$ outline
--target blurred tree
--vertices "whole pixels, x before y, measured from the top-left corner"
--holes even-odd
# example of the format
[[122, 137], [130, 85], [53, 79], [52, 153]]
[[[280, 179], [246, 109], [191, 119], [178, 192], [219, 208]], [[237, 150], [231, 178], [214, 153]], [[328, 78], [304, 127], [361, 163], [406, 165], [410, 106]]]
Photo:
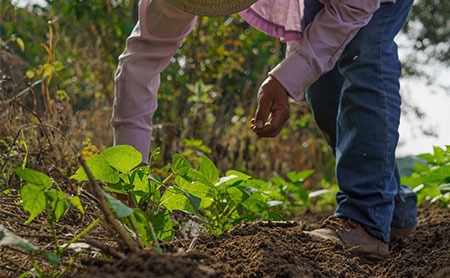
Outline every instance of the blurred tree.
[[429, 59], [434, 59], [447, 65], [450, 65], [450, 1], [444, 0], [416, 0], [412, 8], [409, 19], [406, 24], [404, 30], [408, 37], [414, 41], [415, 41], [414, 48], [418, 51], [424, 51]]

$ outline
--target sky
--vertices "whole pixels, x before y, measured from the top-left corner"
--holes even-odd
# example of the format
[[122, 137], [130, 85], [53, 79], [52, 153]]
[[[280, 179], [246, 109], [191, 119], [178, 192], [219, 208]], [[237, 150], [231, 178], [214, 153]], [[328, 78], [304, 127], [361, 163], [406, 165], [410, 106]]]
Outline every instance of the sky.
[[[418, 107], [425, 115], [424, 119], [419, 119], [412, 117], [411, 113], [402, 113], [399, 131], [400, 134], [399, 145], [397, 149], [397, 157], [409, 155], [415, 155], [427, 152], [432, 152], [434, 146], [441, 146], [450, 145], [450, 93], [441, 88], [439, 84], [444, 85], [450, 88], [450, 69], [437, 65], [424, 66], [425, 72], [431, 72], [435, 78], [435, 82], [431, 84], [427, 84], [425, 80], [417, 78], [409, 79], [402, 78], [400, 82], [403, 99], [409, 103]], [[412, 49], [412, 43], [403, 36], [399, 35], [396, 40], [399, 45], [399, 53], [400, 59], [411, 53]], [[45, 4], [45, 0], [16, 0], [12, 3], [27, 4]], [[432, 129], [437, 135], [437, 137], [426, 136], [420, 131], [421, 127], [426, 130]]]
[[[438, 63], [423, 65], [421, 69], [432, 76], [435, 81], [428, 85], [426, 80], [422, 78], [401, 78], [401, 91], [403, 103], [407, 102], [418, 107], [425, 115], [424, 119], [418, 119], [410, 114], [402, 112], [399, 130], [400, 135], [399, 144], [397, 151], [397, 157], [408, 155], [416, 155], [422, 153], [433, 151], [433, 146], [445, 147], [445, 145], [450, 145], [450, 91], [447, 90], [450, 88], [450, 68]], [[420, 56], [420, 53], [414, 52], [412, 45], [413, 43], [407, 39], [405, 35], [401, 34], [395, 39], [399, 46], [399, 56], [401, 61], [406, 56], [411, 54]], [[432, 129], [437, 135], [437, 137], [432, 137], [424, 135], [420, 130], [421, 127], [426, 130]]]

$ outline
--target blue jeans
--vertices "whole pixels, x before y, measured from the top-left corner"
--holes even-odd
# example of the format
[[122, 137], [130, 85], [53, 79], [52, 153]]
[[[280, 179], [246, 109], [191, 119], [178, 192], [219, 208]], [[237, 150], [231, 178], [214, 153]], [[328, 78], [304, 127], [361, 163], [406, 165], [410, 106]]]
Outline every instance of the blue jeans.
[[[397, 0], [396, 4], [383, 2], [368, 24], [360, 30], [344, 51], [333, 70], [325, 74], [307, 90], [306, 97], [311, 106], [316, 123], [323, 133], [336, 157], [336, 176], [340, 191], [336, 194], [337, 206], [335, 216], [350, 218], [362, 224], [371, 235], [389, 243], [390, 227], [405, 227], [417, 224], [416, 194], [408, 187], [401, 184], [395, 160], [395, 151], [397, 146], [401, 99], [399, 92], [399, 80], [401, 73], [401, 66], [397, 53], [397, 45], [393, 40], [404, 24], [412, 4], [412, 0]], [[323, 6], [316, 0], [305, 0], [305, 27]]]

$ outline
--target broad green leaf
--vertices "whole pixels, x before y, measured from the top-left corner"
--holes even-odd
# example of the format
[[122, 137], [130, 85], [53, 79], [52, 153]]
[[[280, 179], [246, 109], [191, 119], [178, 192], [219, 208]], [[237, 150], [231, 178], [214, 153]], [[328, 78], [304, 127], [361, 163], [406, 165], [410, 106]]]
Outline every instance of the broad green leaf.
[[308, 177], [316, 171], [314, 170], [305, 170], [303, 171], [302, 171], [298, 173], [297, 174], [297, 181], [302, 181]]
[[275, 221], [277, 221], [286, 220], [282, 218], [279, 216], [279, 214], [274, 213], [270, 211], [267, 212], [267, 216], [270, 220]]
[[236, 186], [240, 186], [248, 188], [251, 188], [250, 191], [256, 191], [261, 189], [267, 186], [268, 183], [267, 183], [262, 180], [252, 179], [253, 180], [249, 180], [243, 181]]
[[172, 164], [173, 170], [173, 171], [179, 175], [183, 176], [186, 175], [191, 168], [192, 167], [189, 163], [185, 158], [178, 154], [177, 154], [175, 155], [174, 155]]
[[[247, 180], [251, 178], [251, 176], [235, 170], [230, 170], [226, 172], [226, 176], [228, 176], [233, 175], [237, 177], [237, 179], [243, 180]], [[233, 180], [232, 182], [234, 182]]]
[[132, 214], [133, 213], [133, 209], [132, 209], [121, 202], [110, 195], [103, 191], [102, 191], [107, 201], [116, 214], [118, 218], [126, 217]]
[[244, 200], [244, 192], [241, 190], [235, 187], [229, 187], [228, 189], [227, 187], [227, 192], [231, 198], [235, 201], [239, 203], [240, 202]]
[[55, 71], [61, 71], [63, 69], [63, 65], [60, 61], [56, 61], [55, 64]]
[[431, 163], [435, 161], [435, 159], [433, 155], [429, 153], [426, 153], [418, 155], [415, 157], [428, 161], [426, 162]]
[[437, 163], [442, 163], [445, 159], [445, 153], [443, 149], [439, 147], [435, 146], [433, 148], [434, 152], [434, 156]]
[[282, 178], [278, 176], [276, 176], [270, 179], [270, 181], [276, 185], [281, 186], [286, 186], [287, 184], [287, 182]]
[[26, 240], [16, 235], [12, 232], [10, 231], [1, 224], [0, 225], [0, 246], [13, 245], [15, 245], [27, 251], [35, 251], [40, 249], [36, 247], [34, 245], [30, 243]]
[[246, 209], [254, 213], [259, 213], [265, 210], [268, 206], [268, 204], [263, 201], [261, 196], [259, 195], [253, 195], [244, 201], [242, 204]]
[[152, 223], [155, 231], [156, 237], [166, 241], [171, 240], [174, 234], [173, 223], [170, 217], [170, 214], [168, 210], [160, 210], [158, 214], [156, 216], [152, 215], [150, 216], [150, 220]]
[[250, 196], [257, 192], [258, 190], [254, 188], [247, 186], [238, 186], [237, 188], [243, 192], [246, 196]]
[[[133, 186], [134, 184], [134, 189], [132, 190], [140, 190], [145, 192], [149, 192], [149, 187], [148, 185], [149, 181], [148, 181], [146, 176], [144, 175], [140, 176], [140, 175], [135, 174], [132, 183]], [[120, 175], [120, 176], [125, 183], [131, 183], [131, 181], [129, 175], [123, 174]], [[133, 173], [137, 173], [135, 172], [133, 171]]]
[[444, 165], [446, 166], [442, 166], [433, 171], [427, 176], [424, 179], [424, 183], [438, 183], [442, 184], [443, 183], [447, 183], [446, 180], [450, 178], [450, 165]]
[[181, 176], [177, 176], [175, 179], [175, 184], [176, 184], [181, 188], [183, 188], [188, 189], [191, 185], [193, 183], [187, 180]]
[[70, 198], [71, 204], [75, 207], [83, 214], [84, 214], [84, 209], [82, 205], [79, 197], [77, 196], [72, 196], [74, 197]]
[[143, 212], [139, 209], [134, 209], [132, 214], [131, 215], [131, 219], [132, 219], [141, 238], [144, 246], [143, 245], [144, 248], [148, 246], [148, 245], [151, 240], [151, 230], [146, 216], [144, 212]]
[[213, 192], [212, 188], [200, 182], [195, 182], [185, 187], [181, 186], [184, 189], [189, 193], [201, 199], [201, 201], [198, 207], [199, 208], [201, 209], [208, 208], [213, 202], [212, 198]]
[[414, 188], [415, 187], [423, 183], [423, 178], [418, 176], [417, 175], [417, 174], [413, 174], [412, 176], [402, 176], [401, 179], [401, 184], [409, 186]]
[[[116, 170], [112, 168], [102, 155], [95, 155], [86, 160], [86, 163], [93, 175], [95, 179], [103, 181], [110, 183], [115, 183], [119, 182], [119, 174]], [[70, 177], [71, 179], [82, 180], [90, 180], [82, 167], [77, 170], [75, 174]]]
[[15, 40], [18, 45], [22, 51], [22, 53], [25, 49], [25, 46], [23, 40], [21, 38], [17, 37], [16, 36], [16, 40]]
[[[426, 166], [416, 161], [414, 162], [415, 168], [411, 168], [412, 171], [418, 173], [426, 172], [430, 171], [430, 166]], [[432, 163], [434, 162], [429, 162]]]
[[123, 194], [127, 194], [127, 192], [123, 183], [119, 182], [120, 183], [112, 183], [108, 184], [102, 188], [105, 188], [103, 189], [110, 191]]
[[44, 251], [45, 254], [49, 260], [51, 264], [56, 265], [54, 264], [59, 264], [60, 262], [59, 258], [58, 257], [55, 253], [48, 251]]
[[298, 181], [297, 174], [295, 171], [292, 171], [288, 173], [287, 176], [292, 182]]
[[223, 184], [225, 184], [231, 181], [235, 181], [239, 179], [238, 176], [234, 175], [228, 175], [230, 176], [221, 177], [219, 180], [215, 185], [217, 187]]
[[[419, 199], [422, 198], [426, 199], [428, 198], [432, 199], [430, 198], [437, 196], [441, 194], [440, 190], [436, 187], [438, 187], [436, 184], [432, 185], [433, 184], [429, 184], [425, 186], [424, 187], [421, 191], [420, 189], [420, 193], [418, 197]], [[424, 200], [422, 200], [418, 202], [420, 203]]]
[[[148, 193], [150, 192], [149, 183], [146, 176], [144, 175], [138, 175], [136, 171], [140, 171], [138, 170], [134, 170], [131, 175], [134, 178], [130, 179], [130, 175], [126, 174], [121, 174], [120, 176], [124, 182], [128, 184], [132, 184], [131, 189], [132, 187], [132, 193], [138, 191], [142, 191]], [[136, 199], [138, 204], [141, 198], [140, 196], [136, 196]]]
[[209, 181], [213, 184], [215, 184], [219, 179], [219, 174], [217, 169], [213, 162], [208, 158], [209, 157], [204, 156], [203, 157], [200, 168], [200, 172], [204, 174]]
[[28, 219], [25, 223], [26, 224], [32, 221], [35, 217], [41, 213], [46, 206], [46, 198], [44, 190], [40, 187], [35, 185], [29, 184], [23, 187], [21, 191], [21, 196], [24, 210], [29, 211], [30, 215]]
[[298, 195], [303, 202], [304, 202], [308, 201], [309, 197], [308, 192], [304, 190], [298, 190]]
[[52, 179], [45, 174], [41, 172], [29, 169], [24, 169], [16, 168], [12, 170], [17, 174], [17, 175], [28, 183], [44, 187], [42, 188], [47, 189], [52, 186]]
[[149, 194], [143, 191], [139, 191], [141, 190], [137, 191], [133, 191], [133, 193], [135, 196], [136, 197], [140, 197], [136, 200], [138, 200], [138, 204], [141, 197], [142, 198], [148, 198]]
[[185, 195], [181, 190], [177, 190], [177, 189], [172, 188], [165, 191], [161, 198], [161, 203], [166, 209], [173, 210], [181, 210], [185, 211], [194, 212], [194, 210], [193, 206], [191, 202]]
[[114, 168], [123, 173], [127, 173], [134, 168], [139, 165], [142, 161], [142, 154], [135, 149], [131, 146], [127, 145], [118, 145], [104, 150], [101, 154], [106, 161], [108, 163]]
[[62, 192], [54, 190], [52, 190], [45, 193], [52, 207], [56, 218], [56, 222], [58, 222], [63, 213], [69, 208], [70, 204], [66, 195]]
[[188, 198], [191, 204], [195, 210], [191, 212], [194, 212], [198, 210], [200, 206], [201, 202], [201, 198], [198, 197], [186, 191], [183, 191], [185, 197]]
[[43, 72], [42, 77], [47, 77], [51, 75], [53, 71], [53, 66], [51, 64], [47, 63], [42, 66]]
[[211, 149], [209, 147], [202, 145], [203, 146], [199, 146], [198, 149], [204, 153], [209, 154], [211, 153]]
[[26, 74], [27, 78], [32, 79], [33, 78], [35, 74], [34, 75], [34, 71], [30, 70], [26, 71]]
[[187, 173], [187, 177], [191, 178], [192, 180], [201, 182], [208, 186], [213, 187], [214, 187], [214, 183], [211, 182], [207, 176], [203, 173], [192, 168], [190, 168]]

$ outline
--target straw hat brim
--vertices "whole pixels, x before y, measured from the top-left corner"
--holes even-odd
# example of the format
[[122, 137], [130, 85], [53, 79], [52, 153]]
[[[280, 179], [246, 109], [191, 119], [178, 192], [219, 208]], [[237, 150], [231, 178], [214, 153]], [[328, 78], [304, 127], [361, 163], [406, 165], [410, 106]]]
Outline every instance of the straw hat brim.
[[166, 0], [175, 6], [185, 11], [196, 15], [211, 16], [218, 16], [229, 15], [234, 13], [239, 12], [247, 8], [257, 1], [255, 0]]

